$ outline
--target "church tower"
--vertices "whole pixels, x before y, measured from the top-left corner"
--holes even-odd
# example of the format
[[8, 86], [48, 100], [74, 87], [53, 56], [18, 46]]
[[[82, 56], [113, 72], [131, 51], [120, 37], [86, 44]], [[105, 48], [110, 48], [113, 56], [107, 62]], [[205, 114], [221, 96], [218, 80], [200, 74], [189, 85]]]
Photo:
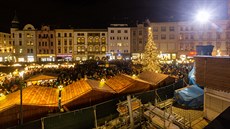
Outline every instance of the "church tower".
[[16, 10], [15, 13], [15, 14], [13, 19], [11, 23], [11, 31], [13, 31], [14, 29], [14, 31], [19, 29], [19, 23], [20, 23], [16, 14]]

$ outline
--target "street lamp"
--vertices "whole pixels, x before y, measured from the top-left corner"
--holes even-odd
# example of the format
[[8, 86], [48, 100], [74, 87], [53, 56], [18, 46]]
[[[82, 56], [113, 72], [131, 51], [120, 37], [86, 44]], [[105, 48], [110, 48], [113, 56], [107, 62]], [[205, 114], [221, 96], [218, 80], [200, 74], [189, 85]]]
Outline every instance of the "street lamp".
[[[20, 82], [20, 125], [23, 125], [23, 109], [22, 100], [23, 102], [22, 95], [22, 85]], [[20, 72], [19, 73], [20, 78], [21, 76], [22, 81], [25, 81], [23, 80], [24, 72], [24, 71]], [[23, 82], [23, 83], [24, 83], [25, 82]]]
[[62, 95], [61, 97], [62, 94], [61, 94], [63, 87], [63, 85], [59, 85], [58, 88], [59, 92], [58, 101], [58, 106], [60, 111], [62, 111], [61, 108], [62, 110], [61, 103], [61, 99]]
[[208, 11], [202, 10], [201, 10], [197, 13], [196, 18], [196, 19], [199, 23], [204, 24], [208, 22], [209, 22], [209, 21], [211, 17], [211, 16]]

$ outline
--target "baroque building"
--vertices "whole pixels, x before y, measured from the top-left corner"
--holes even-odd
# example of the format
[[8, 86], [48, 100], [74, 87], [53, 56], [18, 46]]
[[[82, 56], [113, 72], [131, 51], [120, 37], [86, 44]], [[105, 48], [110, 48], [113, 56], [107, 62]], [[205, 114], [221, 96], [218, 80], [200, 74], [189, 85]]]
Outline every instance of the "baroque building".
[[91, 59], [95, 59], [97, 60], [105, 58], [107, 49], [107, 30], [105, 29], [78, 29], [74, 31], [74, 60], [78, 61], [83, 60]]

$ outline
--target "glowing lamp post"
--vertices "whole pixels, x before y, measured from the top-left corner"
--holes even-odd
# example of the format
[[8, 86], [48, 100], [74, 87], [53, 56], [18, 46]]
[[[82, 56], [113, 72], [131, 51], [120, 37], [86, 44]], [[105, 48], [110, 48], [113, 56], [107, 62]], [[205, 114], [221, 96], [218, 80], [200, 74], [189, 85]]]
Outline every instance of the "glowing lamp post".
[[64, 86], [60, 85], [58, 87], [59, 92], [58, 101], [58, 105], [60, 112], [61, 110], [61, 94], [63, 87]]

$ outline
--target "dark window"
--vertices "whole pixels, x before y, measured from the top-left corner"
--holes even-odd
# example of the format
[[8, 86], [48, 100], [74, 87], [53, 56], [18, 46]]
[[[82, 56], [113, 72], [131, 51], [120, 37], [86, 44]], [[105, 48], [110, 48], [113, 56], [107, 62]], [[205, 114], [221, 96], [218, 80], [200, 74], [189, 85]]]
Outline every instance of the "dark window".
[[67, 37], [67, 33], [64, 33], [64, 37]]
[[50, 37], [53, 38], [53, 34], [51, 34]]
[[52, 43], [51, 41], [50, 46], [53, 46], [53, 42]]
[[72, 37], [72, 33], [69, 33], [69, 37]]
[[22, 38], [22, 34], [20, 32], [19, 34], [19, 38]]
[[22, 41], [19, 41], [19, 46], [22, 46]]
[[58, 33], [58, 37], [61, 37], [61, 33]]

